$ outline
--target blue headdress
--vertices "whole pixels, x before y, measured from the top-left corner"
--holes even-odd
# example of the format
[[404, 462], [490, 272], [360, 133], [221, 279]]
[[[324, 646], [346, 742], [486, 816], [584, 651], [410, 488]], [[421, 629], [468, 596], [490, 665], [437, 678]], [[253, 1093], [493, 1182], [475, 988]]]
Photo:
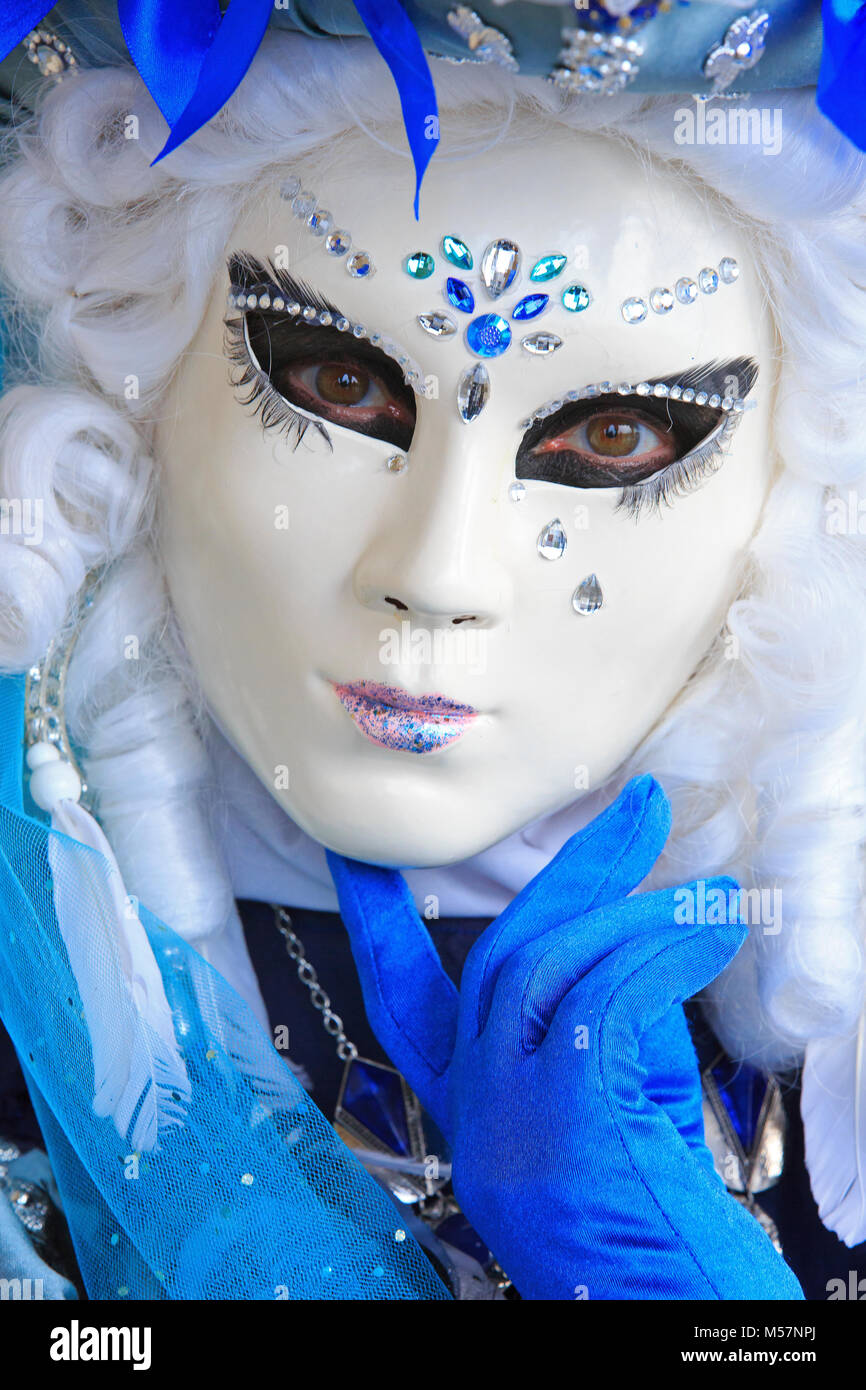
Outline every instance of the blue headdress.
[[369, 33], [387, 63], [397, 85], [416, 173], [415, 214], [422, 180], [438, 140], [437, 97], [425, 54], [457, 61], [490, 62], [529, 76], [546, 76], [566, 90], [605, 95], [626, 89], [706, 96], [817, 85], [818, 106], [859, 149], [866, 149], [866, 6], [849, 0], [770, 0], [742, 13], [736, 0], [573, 0], [573, 4], [488, 2], [483, 15], [455, 0], [419, 0], [407, 8], [398, 0], [233, 0], [227, 5], [213, 0], [64, 0], [46, 13], [44, 0], [7, 0], [0, 24], [0, 87], [21, 89], [21, 44], [26, 41], [33, 61], [43, 72], [55, 70], [74, 52], [79, 63], [114, 61], [130, 56], [171, 129], [161, 158], [214, 116], [242, 80], [269, 25], [321, 36], [350, 37]]

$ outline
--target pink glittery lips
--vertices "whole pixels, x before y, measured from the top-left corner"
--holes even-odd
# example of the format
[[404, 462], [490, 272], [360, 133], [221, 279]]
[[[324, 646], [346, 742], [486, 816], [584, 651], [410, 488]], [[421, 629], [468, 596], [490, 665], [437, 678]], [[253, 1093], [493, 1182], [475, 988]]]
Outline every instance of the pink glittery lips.
[[381, 747], [421, 754], [435, 751], [448, 745], [461, 737], [478, 713], [473, 707], [452, 701], [441, 695], [412, 696], [402, 688], [386, 686], [372, 681], [361, 680], [347, 684], [331, 683], [343, 706], [364, 735]]

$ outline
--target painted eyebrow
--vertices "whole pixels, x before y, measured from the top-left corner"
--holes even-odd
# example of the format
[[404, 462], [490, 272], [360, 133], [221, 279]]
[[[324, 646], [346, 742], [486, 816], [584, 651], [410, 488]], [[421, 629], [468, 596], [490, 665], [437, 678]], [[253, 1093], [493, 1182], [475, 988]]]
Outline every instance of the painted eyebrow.
[[[344, 351], [348, 342], [352, 343], [352, 353], [370, 365], [384, 366], [392, 370], [397, 367], [408, 385], [419, 395], [424, 396], [427, 390], [424, 374], [419, 364], [395, 338], [375, 332], [369, 333], [363, 325], [352, 322], [336, 305], [307, 283], [269, 261], [267, 266], [249, 252], [235, 252], [228, 259], [227, 268], [232, 289], [244, 293], [254, 289], [267, 291], [272, 299], [282, 299], [286, 305], [295, 305], [295, 313], [250, 305], [265, 316], [272, 312], [275, 320], [290, 327], [300, 337], [307, 331], [316, 337], [311, 341], [338, 344]], [[333, 322], [325, 323], [310, 321], [298, 313], [298, 306], [315, 310], [317, 315], [327, 315]]]
[[[686, 388], [705, 390], [709, 394], [730, 395], [744, 399], [752, 390], [758, 377], [758, 364], [753, 357], [741, 356], [721, 363], [716, 360], [676, 373], [670, 373], [657, 377], [644, 379], [649, 386], [664, 384], [676, 384]], [[734, 377], [736, 384], [733, 389], [727, 390], [727, 384]]]
[[[587, 384], [579, 389], [567, 391], [560, 397], [538, 407], [527, 417], [519, 422], [518, 428], [525, 431], [542, 419], [556, 415], [569, 406], [584, 400], [616, 398], [631, 399], [636, 396], [659, 402], [652, 389], [657, 386], [678, 387], [682, 390], [703, 391], [709, 396], [716, 395], [740, 401], [739, 409], [757, 380], [758, 365], [754, 358], [743, 356], [720, 363], [716, 360], [688, 368], [679, 373], [670, 373], [657, 377], [641, 379], [629, 383], [605, 381]], [[737, 391], [727, 391], [726, 384], [731, 378], [735, 379]]]

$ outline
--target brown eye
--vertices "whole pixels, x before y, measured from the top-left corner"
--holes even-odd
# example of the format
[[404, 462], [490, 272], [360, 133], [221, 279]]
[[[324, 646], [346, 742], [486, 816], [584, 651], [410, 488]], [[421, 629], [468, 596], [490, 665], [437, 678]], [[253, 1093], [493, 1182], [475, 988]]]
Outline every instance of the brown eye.
[[596, 454], [607, 457], [623, 457], [633, 453], [637, 450], [641, 437], [641, 431], [634, 421], [612, 416], [599, 416], [588, 425], [586, 435], [590, 447]]
[[347, 406], [357, 405], [365, 399], [370, 386], [370, 378], [368, 374], [354, 367], [337, 364], [326, 364], [318, 368], [315, 379], [315, 388], [322, 399], [332, 404]]

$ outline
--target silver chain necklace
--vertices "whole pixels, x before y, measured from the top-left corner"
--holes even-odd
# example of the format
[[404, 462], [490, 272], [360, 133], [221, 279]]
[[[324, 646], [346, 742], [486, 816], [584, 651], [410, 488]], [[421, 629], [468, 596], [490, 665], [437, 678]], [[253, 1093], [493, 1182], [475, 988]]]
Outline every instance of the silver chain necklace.
[[321, 1012], [323, 1027], [328, 1034], [335, 1039], [337, 1056], [344, 1062], [350, 1062], [359, 1056], [357, 1046], [346, 1038], [341, 1017], [332, 1010], [330, 999], [319, 983], [316, 970], [306, 956], [305, 947], [295, 932], [290, 914], [282, 906], [272, 905], [277, 929], [284, 939], [287, 955], [296, 964], [298, 978], [307, 989], [313, 1008]]

